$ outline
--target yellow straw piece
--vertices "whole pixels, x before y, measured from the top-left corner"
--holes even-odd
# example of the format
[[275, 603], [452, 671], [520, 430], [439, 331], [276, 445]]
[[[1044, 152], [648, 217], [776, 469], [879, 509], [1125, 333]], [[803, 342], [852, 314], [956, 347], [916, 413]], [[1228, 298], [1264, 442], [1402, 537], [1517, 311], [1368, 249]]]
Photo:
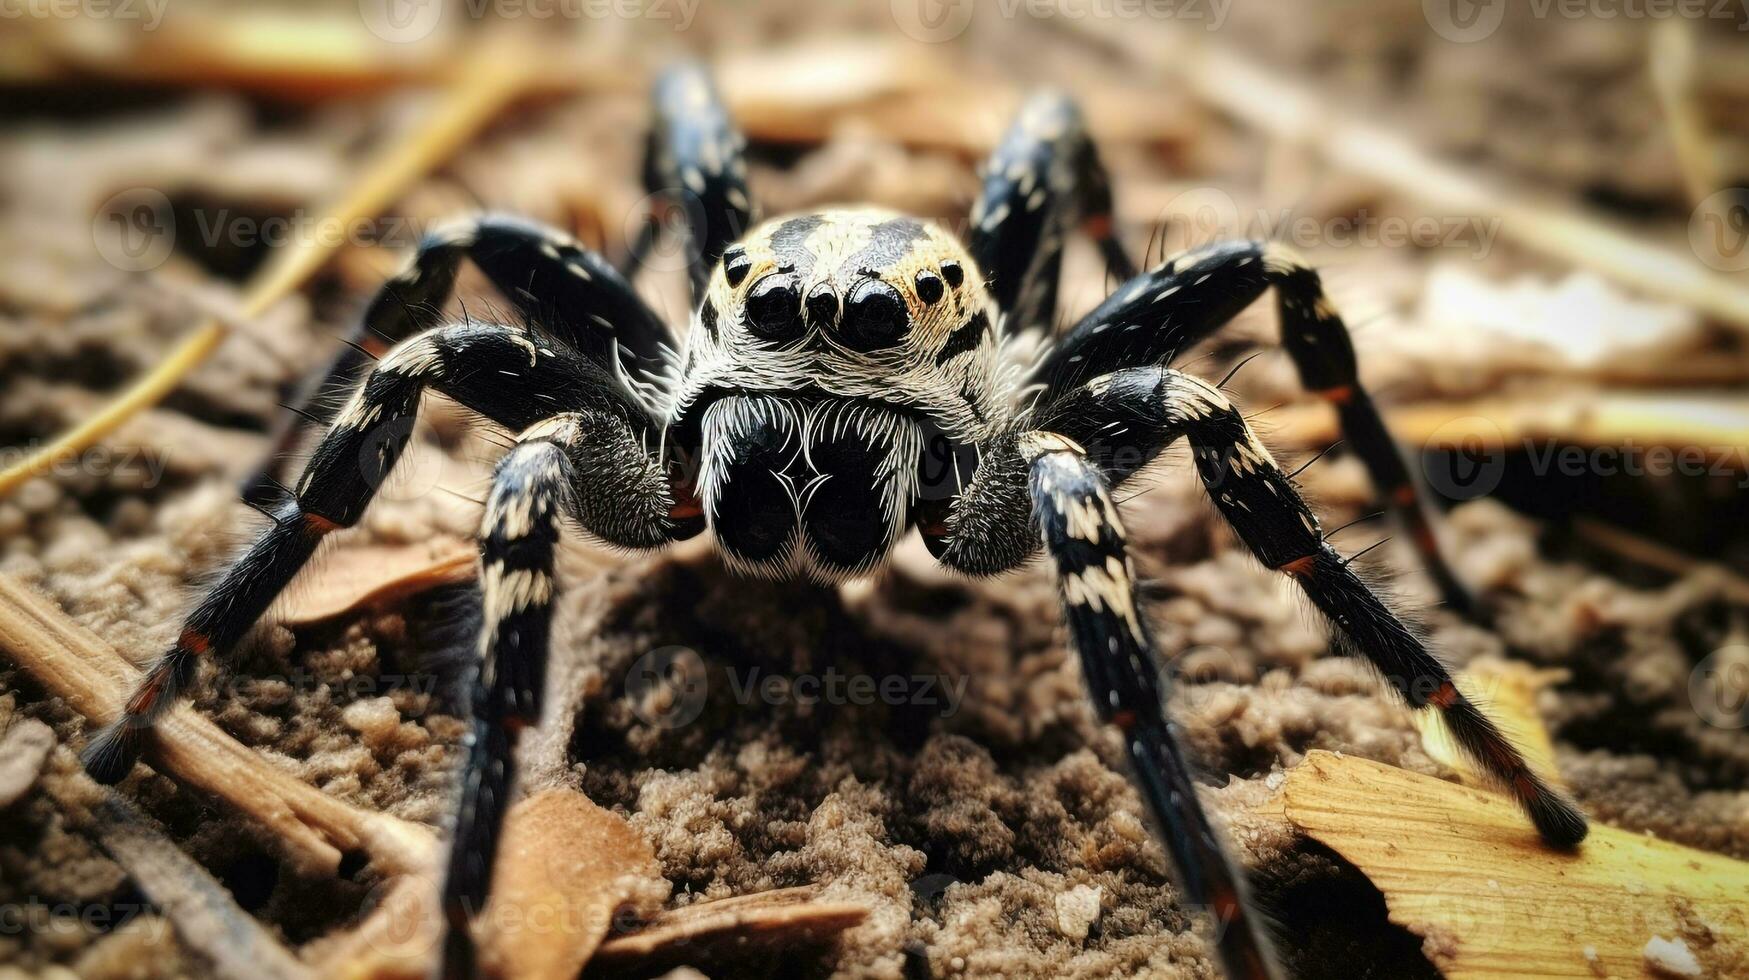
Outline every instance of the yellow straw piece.
[[[483, 44], [458, 74], [442, 104], [410, 138], [385, 145], [364, 168], [362, 179], [326, 210], [325, 227], [345, 227], [375, 217], [401, 196], [408, 185], [460, 148], [474, 133], [526, 87], [525, 61], [504, 44]], [[219, 319], [207, 319], [162, 361], [106, 406], [35, 453], [0, 473], [0, 498], [10, 494], [23, 483], [99, 442], [131, 417], [163, 399], [226, 338], [229, 329]], [[324, 265], [339, 242], [331, 236], [307, 236], [279, 250], [251, 280], [241, 303], [242, 317], [257, 317], [302, 285]]]

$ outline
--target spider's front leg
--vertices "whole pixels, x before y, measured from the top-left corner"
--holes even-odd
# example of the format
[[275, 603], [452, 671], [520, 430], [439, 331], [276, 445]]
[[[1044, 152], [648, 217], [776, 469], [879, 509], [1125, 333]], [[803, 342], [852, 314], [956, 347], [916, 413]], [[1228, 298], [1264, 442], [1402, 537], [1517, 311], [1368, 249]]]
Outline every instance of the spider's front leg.
[[1103, 473], [1076, 443], [1052, 431], [1032, 430], [1004, 435], [983, 448], [979, 471], [954, 508], [946, 538], [925, 539], [944, 564], [974, 574], [988, 574], [1020, 564], [1042, 542], [1053, 560], [1066, 615], [1091, 700], [1100, 719], [1121, 729], [1134, 783], [1163, 838], [1188, 905], [1207, 910], [1213, 918], [1215, 948], [1230, 978], [1266, 978], [1277, 976], [1269, 943], [1258, 919], [1247, 910], [1240, 877], [1226, 855], [1214, 825], [1199, 801], [1181, 740], [1165, 710], [1162, 668], [1138, 600], [1124, 531]]
[[1110, 297], [1063, 336], [1036, 368], [1029, 381], [1043, 388], [1040, 404], [1062, 396], [1084, 381], [1124, 369], [1160, 364], [1220, 329], [1273, 286], [1277, 295], [1282, 344], [1289, 353], [1304, 387], [1336, 407], [1343, 433], [1364, 464], [1383, 504], [1411, 533], [1411, 540], [1449, 608], [1474, 616], [1478, 605], [1444, 557], [1412, 476], [1368, 392], [1360, 384], [1352, 339], [1341, 317], [1325, 295], [1318, 273], [1290, 248], [1272, 242], [1242, 241], [1223, 243], [1175, 257], [1119, 286]]
[[1067, 620], [1080, 656], [1090, 695], [1102, 718], [1121, 730], [1134, 775], [1155, 819], [1163, 829], [1189, 902], [1207, 910], [1214, 919], [1216, 948], [1230, 978], [1264, 978], [1276, 975], [1267, 936], [1243, 903], [1240, 880], [1199, 800], [1176, 726], [1164, 712], [1161, 665], [1140, 608], [1124, 532], [1104, 477], [1075, 444], [1051, 432], [1033, 432], [1020, 436], [1016, 447], [1030, 463], [1030, 486], [1036, 520], [1055, 567]]
[[1291, 577], [1346, 641], [1348, 651], [1367, 658], [1412, 707], [1437, 709], [1454, 737], [1476, 764], [1512, 794], [1549, 845], [1575, 847], [1587, 834], [1586, 820], [1571, 801], [1536, 774], [1502, 731], [1456, 687], [1450, 670], [1357, 575], [1325, 539], [1318, 520], [1241, 415], [1220, 391], [1199, 378], [1163, 367], [1129, 369], [1097, 378], [1039, 411], [1037, 423], [1081, 442], [1093, 459], [1118, 480], [1136, 470], [1179, 437], [1188, 439], [1201, 480], [1221, 513], [1260, 562]]
[[678, 536], [673, 499], [659, 461], [645, 453], [631, 426], [611, 415], [592, 412], [560, 415], [529, 427], [496, 469], [481, 528], [481, 585], [484, 619], [480, 642], [481, 659], [473, 688], [472, 716], [455, 829], [442, 892], [446, 931], [441, 976], [467, 976], [473, 974], [476, 958], [469, 923], [486, 905], [502, 825], [513, 789], [517, 735], [539, 721], [546, 668], [552, 600], [555, 592], [554, 554], [564, 516], [611, 543], [634, 548], [654, 548]]
[[1066, 234], [1077, 225], [1096, 243], [1114, 276], [1125, 280], [1137, 272], [1115, 234], [1109, 179], [1077, 106], [1066, 94], [1046, 90], [1030, 97], [980, 172], [984, 184], [972, 212], [967, 248], [986, 275], [1009, 334], [1040, 327], [1048, 329], [1055, 315], [1063, 245]]
[[386, 282], [369, 303], [348, 344], [322, 372], [305, 382], [289, 411], [280, 419], [271, 453], [244, 484], [244, 497], [256, 503], [271, 502], [282, 463], [302, 437], [315, 405], [346, 391], [371, 359], [385, 355], [392, 346], [440, 323], [463, 259], [470, 259], [529, 322], [605, 369], [626, 372], [635, 382], [650, 383], [662, 378], [674, 342], [670, 332], [611, 264], [564, 232], [511, 216], [489, 215], [456, 220], [426, 235], [406, 269]]
[[362, 384], [316, 448], [292, 498], [279, 504], [272, 523], [234, 562], [188, 616], [175, 644], [147, 670], [119, 716], [90, 741], [81, 759], [100, 782], [113, 783], [128, 775], [154, 722], [192, 680], [200, 657], [226, 654], [263, 613], [330, 532], [355, 524], [405, 449], [423, 391], [432, 387], [505, 427], [520, 431], [544, 418], [570, 411], [591, 411], [617, 418], [651, 444], [659, 427], [612, 373], [564, 346], [517, 329], [493, 324], [465, 324], [429, 330], [395, 347]]

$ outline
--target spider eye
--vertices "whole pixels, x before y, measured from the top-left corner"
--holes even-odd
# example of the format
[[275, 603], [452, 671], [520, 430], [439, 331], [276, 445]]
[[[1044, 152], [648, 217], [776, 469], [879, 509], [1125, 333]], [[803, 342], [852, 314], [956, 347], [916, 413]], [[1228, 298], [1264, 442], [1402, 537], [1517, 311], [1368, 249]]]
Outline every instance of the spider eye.
[[896, 289], [881, 280], [869, 279], [861, 282], [852, 289], [844, 308], [841, 324], [842, 338], [848, 346], [861, 351], [870, 351], [892, 346], [900, 342], [908, 326], [908, 314], [905, 304]]
[[941, 272], [950, 287], [957, 288], [962, 284], [964, 277], [964, 270], [957, 261], [949, 260], [942, 263]]
[[925, 304], [932, 305], [940, 300], [944, 293], [943, 280], [932, 271], [925, 269], [918, 272], [915, 278], [915, 286], [918, 294]]
[[801, 301], [799, 292], [792, 278], [780, 273], [763, 278], [751, 288], [745, 303], [747, 328], [755, 335], [768, 340], [783, 340], [793, 338], [801, 333]]
[[736, 288], [740, 286], [751, 269], [752, 263], [744, 250], [737, 246], [725, 253], [723, 263], [725, 278], [730, 288]]

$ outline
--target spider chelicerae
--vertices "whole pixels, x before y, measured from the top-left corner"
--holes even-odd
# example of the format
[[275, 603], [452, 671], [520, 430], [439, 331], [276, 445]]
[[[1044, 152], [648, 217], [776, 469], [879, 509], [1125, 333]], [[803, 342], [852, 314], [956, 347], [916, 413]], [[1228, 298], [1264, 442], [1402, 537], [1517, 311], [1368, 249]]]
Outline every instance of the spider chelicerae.
[[[1470, 601], [1442, 558], [1406, 468], [1357, 376], [1353, 346], [1316, 273], [1285, 247], [1242, 241], [1197, 250], [1138, 273], [1113, 232], [1110, 183], [1073, 102], [1056, 92], [1030, 98], [988, 162], [964, 245], [935, 224], [874, 208], [844, 208], [753, 223], [741, 138], [703, 71], [686, 65], [659, 76], [643, 179], [662, 208], [681, 219], [688, 241], [694, 311], [682, 344], [628, 283], [656, 240], [640, 236], [621, 270], [563, 233], [504, 216], [469, 219], [427, 236], [413, 260], [368, 306], [355, 340], [312, 391], [342, 389], [370, 367], [315, 449], [294, 489], [266, 505], [274, 519], [192, 610], [175, 645], [150, 667], [119, 719], [91, 740], [83, 761], [97, 779], [113, 784], [130, 771], [154, 722], [194, 677], [197, 659], [232, 649], [331, 532], [354, 525], [405, 448], [423, 392], [437, 391], [518, 435], [494, 473], [480, 532], [483, 620], [469, 740], [443, 893], [445, 974], [472, 973], [471, 915], [483, 907], [512, 784], [517, 734], [539, 719], [554, 591], [553, 554], [565, 523], [614, 545], [648, 550], [711, 530], [727, 564], [745, 574], [833, 581], [874, 571], [913, 526], [944, 566], [974, 576], [1001, 574], [1043, 551], [1051, 558], [1090, 696], [1100, 717], [1121, 730], [1134, 781], [1176, 869], [1185, 901], [1214, 915], [1217, 955], [1235, 978], [1275, 975], [1268, 942], [1205, 810], [1163, 702], [1164, 686], [1111, 492], [1182, 437], [1217, 508], [1260, 562], [1291, 577], [1355, 653], [1372, 662], [1413, 707], [1437, 709], [1460, 744], [1517, 799], [1548, 843], [1572, 847], [1586, 835], [1584, 816], [1535, 774], [1502, 732], [1455, 687], [1448, 670], [1329, 546], [1314, 515], [1220, 387], [1166, 366], [1172, 354], [1211, 334], [1273, 287], [1283, 342], [1307, 388], [1332, 403], [1385, 504], [1404, 522], [1449, 604]], [[1077, 228], [1092, 237], [1121, 285], [1090, 314], [1051, 339], [1064, 237]], [[464, 257], [481, 269], [518, 310], [520, 323], [439, 323]]]

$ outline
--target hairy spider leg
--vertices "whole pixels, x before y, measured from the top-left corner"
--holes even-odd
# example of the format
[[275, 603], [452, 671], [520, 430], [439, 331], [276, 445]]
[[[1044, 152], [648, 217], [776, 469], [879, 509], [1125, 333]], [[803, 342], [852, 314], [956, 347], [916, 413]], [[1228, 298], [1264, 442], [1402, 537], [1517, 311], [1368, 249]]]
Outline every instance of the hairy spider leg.
[[650, 215], [631, 244], [625, 265], [628, 279], [644, 265], [665, 227], [676, 218], [682, 226], [693, 305], [696, 309], [706, 294], [709, 276], [726, 249], [751, 229], [756, 208], [748, 190], [745, 155], [746, 141], [734, 123], [708, 73], [698, 64], [684, 63], [666, 69], [656, 79], [652, 92], [653, 124], [646, 140], [642, 176], [651, 206]]
[[405, 339], [440, 323], [463, 259], [470, 259], [506, 297], [528, 324], [604, 367], [624, 370], [635, 384], [662, 384], [672, 359], [673, 335], [609, 262], [562, 231], [510, 216], [486, 215], [454, 220], [426, 235], [405, 270], [388, 280], [371, 300], [347, 345], [326, 368], [306, 379], [276, 427], [270, 452], [242, 486], [245, 499], [270, 506], [276, 503], [282, 470], [321, 406], [348, 390], [368, 364]]
[[1368, 392], [1360, 385], [1353, 342], [1344, 322], [1323, 291], [1319, 274], [1291, 249], [1275, 243], [1236, 240], [1176, 256], [1125, 283], [1067, 333], [1038, 365], [1029, 381], [1045, 388], [1038, 401], [1045, 404], [1089, 379], [1125, 368], [1160, 364], [1223, 327], [1273, 285], [1278, 301], [1281, 338], [1305, 388], [1335, 407], [1345, 437], [1364, 464], [1383, 504], [1409, 532], [1422, 562], [1449, 607], [1474, 616], [1478, 606], [1445, 557], [1416, 484]]
[[1105, 478], [1073, 442], [1055, 433], [1035, 431], [1020, 435], [1015, 445], [1030, 467], [1030, 495], [1036, 523], [1054, 565], [1068, 625], [1080, 659], [1090, 698], [1100, 718], [1121, 731], [1135, 782], [1166, 843], [1188, 904], [1206, 909], [1214, 921], [1214, 947], [1230, 978], [1270, 978], [1278, 975], [1265, 931], [1244, 902], [1241, 878], [1228, 859], [1215, 828], [1199, 800], [1180, 737], [1164, 709], [1164, 681], [1160, 662], [1139, 604], [1125, 535]]
[[1130, 368], [1094, 379], [1042, 412], [1038, 422], [1081, 443], [1092, 460], [1108, 466], [1118, 481], [1182, 436], [1188, 440], [1202, 482], [1221, 513], [1261, 564], [1289, 575], [1344, 639], [1344, 651], [1370, 661], [1412, 708], [1435, 708], [1468, 755], [1515, 798], [1549, 845], [1574, 847], [1587, 835], [1587, 821], [1572, 802], [1533, 771], [1519, 751], [1489, 718], [1457, 688], [1450, 670], [1361, 579], [1325, 539], [1319, 521], [1232, 403], [1208, 382], [1166, 367]]
[[503, 825], [515, 787], [515, 751], [521, 732], [538, 724], [543, 702], [553, 600], [557, 590], [553, 566], [563, 518], [571, 519], [596, 536], [630, 547], [657, 547], [673, 538], [672, 503], [661, 467], [641, 450], [630, 428], [612, 415], [584, 412], [556, 416], [530, 426], [496, 468], [480, 529], [483, 624], [479, 642], [480, 655], [451, 847], [441, 892], [445, 929], [440, 976], [471, 976], [477, 959], [469, 924], [486, 906]]
[[585, 409], [618, 420], [635, 443], [649, 442], [656, 425], [613, 375], [559, 343], [498, 324], [470, 323], [433, 329], [400, 344], [382, 359], [338, 416], [314, 451], [293, 496], [274, 509], [274, 520], [234, 562], [188, 616], [176, 643], [147, 669], [120, 715], [92, 738], [81, 757], [87, 769], [99, 782], [115, 784], [132, 769], [152, 725], [193, 679], [200, 658], [227, 654], [307, 561], [326, 534], [355, 524], [401, 455], [409, 439], [422, 393], [430, 387], [508, 428], [519, 430], [554, 414]]
[[1067, 232], [1077, 225], [1095, 241], [1113, 275], [1124, 280], [1137, 272], [1115, 232], [1110, 181], [1076, 103], [1064, 93], [1044, 90], [1029, 97], [987, 161], [981, 166], [982, 188], [971, 213], [967, 247], [986, 276], [1010, 334], [1054, 326], [1063, 243]]

